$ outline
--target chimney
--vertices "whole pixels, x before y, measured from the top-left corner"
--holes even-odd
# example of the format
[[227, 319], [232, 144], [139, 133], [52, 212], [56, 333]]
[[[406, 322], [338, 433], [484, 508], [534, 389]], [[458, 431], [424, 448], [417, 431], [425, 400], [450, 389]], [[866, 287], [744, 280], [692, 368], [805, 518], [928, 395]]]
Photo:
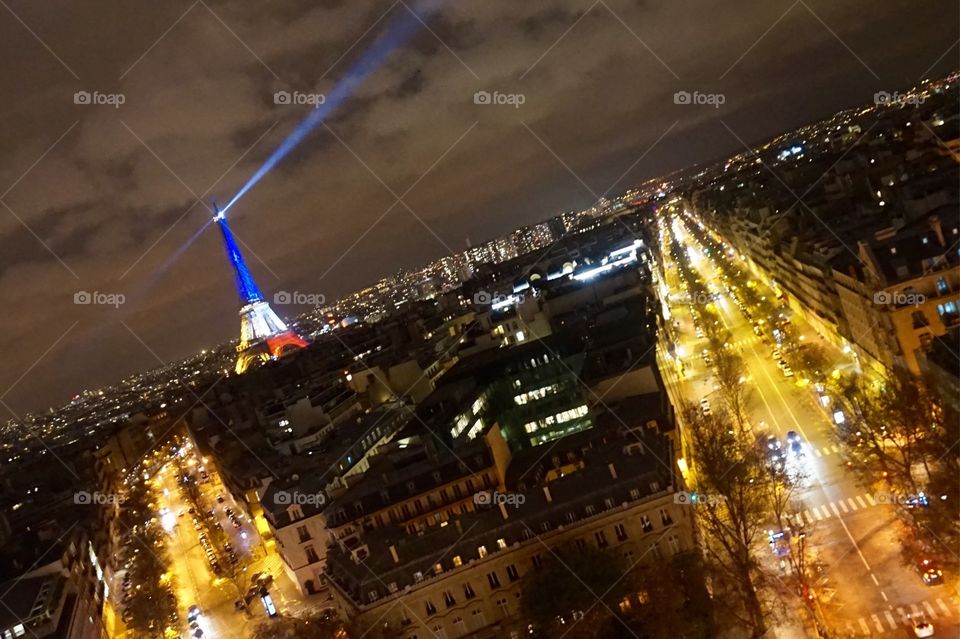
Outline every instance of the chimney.
[[549, 488], [550, 487], [545, 485], [543, 488], [544, 495], [548, 503], [552, 503], [552, 496]]
[[945, 239], [940, 220], [938, 215], [933, 215], [926, 219], [930, 228], [936, 236], [938, 242], [941, 247], [946, 247]]
[[397, 550], [395, 545], [390, 545], [389, 548], [390, 553], [394, 563], [399, 563], [399, 558]]
[[498, 505], [503, 519], [507, 520], [509, 517], [506, 504], [501, 500]]
[[612, 479], [616, 480], [618, 477], [617, 478], [617, 473], [615, 467], [613, 463], [610, 463], [608, 466], [609, 471]]

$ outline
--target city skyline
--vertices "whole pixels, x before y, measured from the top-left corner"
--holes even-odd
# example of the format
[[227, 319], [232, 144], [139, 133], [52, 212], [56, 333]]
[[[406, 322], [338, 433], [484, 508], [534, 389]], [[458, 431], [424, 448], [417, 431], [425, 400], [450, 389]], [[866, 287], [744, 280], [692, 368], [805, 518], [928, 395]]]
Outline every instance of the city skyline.
[[[874, 35], [868, 40], [849, 26], [858, 9], [785, 4], [756, 12], [755, 25], [737, 16], [735, 32], [698, 38], [701, 48], [680, 53], [650, 25], [673, 16], [631, 6], [556, 4], [553, 11], [531, 9], [519, 32], [493, 27], [501, 7], [468, 17], [444, 6], [410, 45], [396, 52], [373, 78], [293, 155], [254, 189], [232, 212], [237, 233], [265, 289], [313, 290], [334, 299], [396, 270], [464, 248], [464, 239], [492, 237], [567, 209], [586, 208], [611, 185], [615, 191], [697, 162], [708, 161], [870, 97], [877, 90], [895, 90], [951, 68], [949, 30], [934, 9], [912, 9], [905, 21], [906, 3], [870, 9]], [[294, 60], [291, 51], [307, 43], [291, 18], [283, 25], [299, 36], [283, 47], [253, 25], [253, 16], [201, 5], [165, 10], [163, 28], [123, 43], [130, 56], [106, 62], [101, 51], [77, 51], [76, 35], [44, 15], [10, 5], [23, 21], [8, 20], [3, 27], [20, 48], [10, 89], [29, 97], [6, 115], [9, 157], [0, 167], [6, 207], [1, 236], [6, 255], [0, 289], [23, 313], [4, 319], [10, 365], [0, 380], [5, 402], [17, 413], [59, 403], [84, 387], [108, 384], [133, 371], [181, 358], [232, 337], [231, 303], [212, 233], [204, 233], [177, 260], [170, 260], [207, 218], [199, 197], [228, 196], [309, 108], [310, 91], [324, 92], [376, 34], [384, 7], [336, 7], [299, 16], [305, 20], [336, 16], [342, 33], [328, 27], [320, 59]], [[801, 53], [784, 48], [784, 32], [805, 33], [804, 53], [835, 64], [836, 74], [783, 88], [774, 81]], [[232, 86], [236, 99], [225, 100], [187, 64], [204, 35], [205, 72], [242, 67], [255, 80]], [[893, 37], [894, 27], [926, 33], [924, 38], [899, 37], [900, 46], [916, 50], [910, 59], [875, 49], [876, 29]], [[674, 104], [674, 92], [699, 88], [727, 96], [720, 106]], [[503, 135], [514, 141], [522, 134], [524, 171], [504, 170]], [[121, 308], [73, 304], [76, 291], [124, 295]], [[611, 57], [625, 61], [623, 73], [601, 72], [590, 90], [576, 85]], [[476, 91], [525, 96], [522, 104], [474, 104]], [[517, 47], [512, 63], [490, 67], [485, 54], [497, 45]], [[568, 119], [586, 107], [603, 125], [571, 130]], [[451, 105], [442, 127], [421, 118], [424, 105]], [[599, 37], [614, 44], [602, 57], [583, 57], [583, 45]], [[381, 122], [373, 139], [354, 136], [369, 117]], [[41, 307], [49, 319], [39, 328], [22, 320]], [[821, 64], [805, 61], [791, 76], [818, 73]], [[714, 56], [709, 71], [692, 63], [708, 48]], [[722, 25], [735, 22], [718, 7], [710, 7]], [[49, 78], [42, 101], [35, 88], [38, 77]], [[184, 140], [194, 136], [207, 147], [201, 154]], [[643, 80], [637, 103], [634, 96], [635, 70]], [[631, 116], [642, 103], [643, 127]], [[467, 24], [487, 37], [475, 41]]]

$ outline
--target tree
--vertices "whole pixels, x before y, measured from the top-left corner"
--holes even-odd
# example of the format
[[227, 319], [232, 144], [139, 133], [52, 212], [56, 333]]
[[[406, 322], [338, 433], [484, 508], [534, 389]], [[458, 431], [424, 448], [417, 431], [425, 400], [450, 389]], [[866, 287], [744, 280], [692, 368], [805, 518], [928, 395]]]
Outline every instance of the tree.
[[343, 624], [336, 617], [324, 611], [298, 616], [286, 616], [262, 622], [255, 627], [253, 634], [253, 639], [344, 639], [348, 637], [361, 636], [358, 634], [347, 634]]
[[716, 379], [719, 389], [719, 393], [725, 406], [737, 425], [739, 432], [743, 437], [746, 433], [746, 410], [750, 389], [745, 383], [746, 369], [742, 358], [726, 348], [721, 348], [713, 351]]
[[762, 636], [766, 630], [763, 611], [756, 587], [757, 563], [755, 556], [755, 541], [768, 512], [768, 506], [763, 466], [756, 448], [744, 442], [735, 432], [726, 416], [716, 414], [704, 415], [691, 404], [683, 408], [690, 433], [694, 488], [700, 497], [696, 509], [697, 521], [705, 535], [705, 548], [707, 556], [725, 579], [731, 602], [736, 604], [730, 610], [755, 638]]
[[836, 438], [844, 445], [867, 482], [884, 479], [890, 488], [899, 493], [917, 496], [931, 476], [933, 465], [941, 460], [937, 453], [941, 433], [946, 431], [943, 422], [943, 412], [935, 398], [921, 381], [904, 369], [894, 369], [881, 383], [871, 384], [859, 375], [839, 379], [833, 386], [838, 407], [843, 411], [844, 420], [834, 431]]
[[620, 556], [590, 548], [558, 553], [539, 570], [527, 574], [524, 578], [521, 602], [523, 616], [541, 637], [558, 637], [576, 626], [578, 637], [606, 637], [617, 632], [616, 627], [621, 625], [613, 611], [618, 610], [618, 603], [628, 591], [628, 584], [624, 577], [630, 568]]
[[680, 636], [689, 639], [708, 639], [716, 636], [712, 615], [712, 601], [705, 585], [705, 575], [700, 557], [693, 552], [675, 556], [666, 564], [660, 563], [638, 567], [630, 577], [631, 590], [635, 593], [623, 614], [630, 631], [625, 635], [652, 639], [673, 639]]

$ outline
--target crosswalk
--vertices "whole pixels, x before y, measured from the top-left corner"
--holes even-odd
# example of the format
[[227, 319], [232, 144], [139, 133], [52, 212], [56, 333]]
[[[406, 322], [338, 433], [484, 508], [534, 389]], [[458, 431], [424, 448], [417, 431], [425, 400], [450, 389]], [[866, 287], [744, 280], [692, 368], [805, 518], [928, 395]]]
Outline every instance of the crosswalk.
[[847, 624], [846, 632], [850, 635], [860, 637], [882, 634], [911, 626], [914, 619], [922, 617], [937, 627], [937, 621], [943, 622], [954, 623], [956, 618], [960, 616], [960, 604], [949, 598], [938, 598], [907, 605], [897, 606], [890, 610], [883, 610], [858, 619]]
[[832, 455], [836, 454], [840, 454], [841, 450], [838, 445], [834, 444], [834, 445], [825, 446], [821, 448], [814, 448], [813, 450], [814, 454], [818, 457], [823, 457]]
[[810, 524], [872, 507], [884, 504], [876, 500], [873, 495], [864, 494], [847, 498], [843, 498], [821, 505], [812, 507], [794, 515], [797, 525]]

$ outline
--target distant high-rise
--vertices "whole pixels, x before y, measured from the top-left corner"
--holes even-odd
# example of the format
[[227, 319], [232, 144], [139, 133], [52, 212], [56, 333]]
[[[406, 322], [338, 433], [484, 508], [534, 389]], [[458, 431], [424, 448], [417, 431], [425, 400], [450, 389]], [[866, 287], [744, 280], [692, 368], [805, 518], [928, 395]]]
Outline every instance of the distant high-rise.
[[214, 218], [222, 234], [228, 258], [234, 271], [235, 284], [240, 298], [241, 306], [239, 312], [241, 323], [241, 335], [237, 349], [238, 357], [235, 369], [238, 374], [248, 369], [253, 363], [277, 358], [292, 350], [306, 346], [307, 342], [285, 325], [265, 300], [242, 256], [224, 214], [217, 209]]

